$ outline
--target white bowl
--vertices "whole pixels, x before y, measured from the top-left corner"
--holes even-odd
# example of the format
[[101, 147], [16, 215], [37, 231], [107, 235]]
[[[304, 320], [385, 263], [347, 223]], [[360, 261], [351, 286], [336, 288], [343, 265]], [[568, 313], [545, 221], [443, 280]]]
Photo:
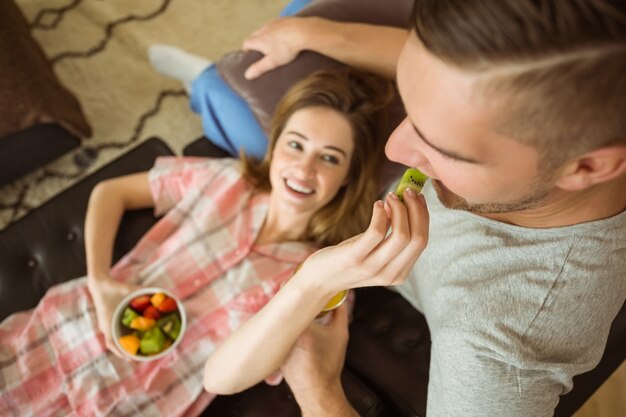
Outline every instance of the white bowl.
[[[179, 344], [183, 337], [186, 329], [186, 314], [183, 305], [177, 297], [167, 290], [155, 287], [146, 287], [133, 292], [124, 298], [118, 305], [113, 315], [111, 326], [111, 332], [114, 343], [117, 349], [127, 358], [137, 361], [151, 361], [159, 359], [171, 352]], [[181, 327], [180, 332], [177, 338], [168, 348], [157, 354], [148, 356], [136, 355], [131, 355], [123, 349], [118, 340], [123, 334], [121, 319], [124, 311], [129, 305], [130, 301], [135, 298], [142, 295], [159, 293], [157, 292], [161, 292], [176, 301], [181, 322]]]

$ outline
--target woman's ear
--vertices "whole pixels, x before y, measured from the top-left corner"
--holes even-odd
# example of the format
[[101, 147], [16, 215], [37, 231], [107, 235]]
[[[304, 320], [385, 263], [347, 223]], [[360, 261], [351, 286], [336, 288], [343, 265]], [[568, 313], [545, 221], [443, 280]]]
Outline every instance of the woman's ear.
[[613, 145], [600, 148], [580, 156], [566, 165], [561, 176], [556, 183], [557, 186], [565, 190], [572, 191], [577, 191], [585, 189], [594, 185], [610, 181], [621, 176], [626, 175], [626, 145]]

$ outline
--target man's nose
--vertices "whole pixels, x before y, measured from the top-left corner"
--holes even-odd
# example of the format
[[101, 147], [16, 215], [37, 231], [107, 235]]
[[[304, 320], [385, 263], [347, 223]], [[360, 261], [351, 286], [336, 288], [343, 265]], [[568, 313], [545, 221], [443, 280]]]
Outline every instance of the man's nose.
[[414, 167], [424, 164], [427, 160], [424, 155], [419, 149], [420, 141], [409, 119], [405, 118], [392, 133], [389, 138], [385, 147], [385, 153], [390, 160], [409, 166]]

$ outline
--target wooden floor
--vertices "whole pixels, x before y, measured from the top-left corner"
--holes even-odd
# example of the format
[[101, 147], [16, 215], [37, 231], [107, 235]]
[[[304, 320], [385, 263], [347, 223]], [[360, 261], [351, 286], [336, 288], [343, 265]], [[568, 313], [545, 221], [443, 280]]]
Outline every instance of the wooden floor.
[[626, 361], [621, 366], [600, 388], [583, 406], [573, 417], [626, 417]]

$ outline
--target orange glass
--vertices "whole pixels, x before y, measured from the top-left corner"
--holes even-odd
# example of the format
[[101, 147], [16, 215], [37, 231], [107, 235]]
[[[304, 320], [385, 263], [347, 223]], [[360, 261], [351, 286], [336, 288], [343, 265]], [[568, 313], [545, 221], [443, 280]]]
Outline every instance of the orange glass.
[[[318, 315], [317, 318], [319, 318], [325, 315], [329, 312], [340, 306], [346, 299], [348, 294], [348, 290], [342, 290], [333, 296]], [[297, 266], [294, 275], [301, 269], [302, 263]]]
[[318, 315], [318, 318], [323, 316], [329, 312], [340, 306], [346, 299], [348, 294], [348, 290], [343, 290], [333, 296], [322, 310]]

